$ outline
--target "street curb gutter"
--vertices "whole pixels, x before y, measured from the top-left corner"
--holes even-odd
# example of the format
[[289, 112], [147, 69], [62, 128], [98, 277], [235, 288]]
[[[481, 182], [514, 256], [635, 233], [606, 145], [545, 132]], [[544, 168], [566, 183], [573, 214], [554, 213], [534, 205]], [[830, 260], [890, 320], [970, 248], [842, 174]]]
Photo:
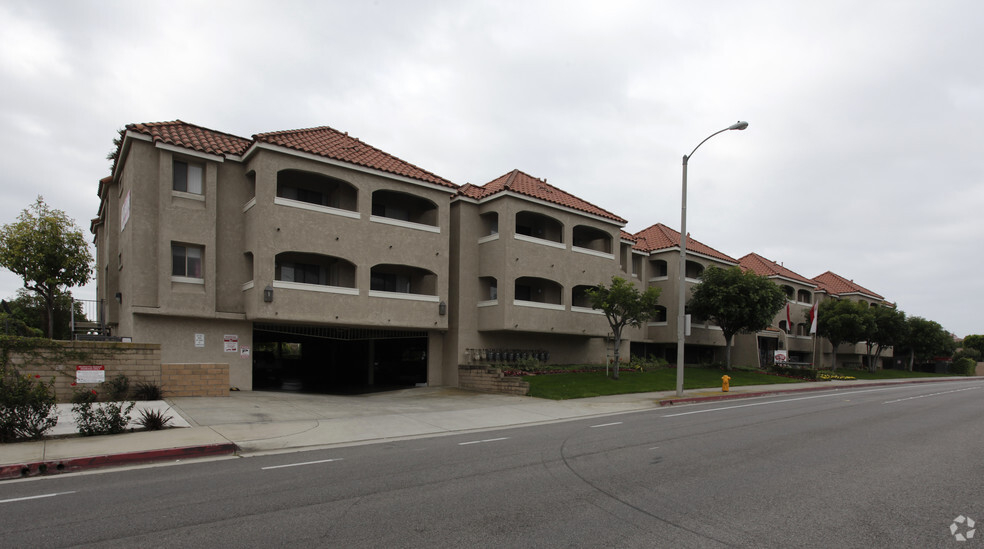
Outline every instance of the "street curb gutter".
[[[661, 407], [670, 405], [706, 402], [744, 398], [748, 398], [821, 391], [833, 391], [865, 387], [893, 386], [906, 384], [929, 383], [937, 383], [959, 381], [954, 379], [920, 379], [914, 380], [887, 382], [876, 382], [836, 387], [816, 387], [781, 389], [748, 393], [733, 393], [717, 395], [661, 399], [658, 402]], [[968, 380], [974, 380], [971, 376]]]
[[103, 467], [131, 465], [173, 459], [190, 459], [235, 454], [239, 448], [233, 443], [221, 443], [204, 445], [145, 451], [66, 459], [0, 466], [0, 481], [21, 478], [75, 472]]

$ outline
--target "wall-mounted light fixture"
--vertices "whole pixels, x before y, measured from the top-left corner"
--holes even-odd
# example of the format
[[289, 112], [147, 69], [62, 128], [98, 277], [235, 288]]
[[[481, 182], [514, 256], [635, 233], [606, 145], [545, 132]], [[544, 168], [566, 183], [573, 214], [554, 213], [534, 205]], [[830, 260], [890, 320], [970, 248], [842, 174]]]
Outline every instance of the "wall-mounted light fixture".
[[447, 313], [447, 305], [445, 301], [441, 301], [439, 304], [439, 315], [444, 317]]
[[273, 301], [273, 286], [267, 285], [263, 291], [263, 301], [269, 303]]

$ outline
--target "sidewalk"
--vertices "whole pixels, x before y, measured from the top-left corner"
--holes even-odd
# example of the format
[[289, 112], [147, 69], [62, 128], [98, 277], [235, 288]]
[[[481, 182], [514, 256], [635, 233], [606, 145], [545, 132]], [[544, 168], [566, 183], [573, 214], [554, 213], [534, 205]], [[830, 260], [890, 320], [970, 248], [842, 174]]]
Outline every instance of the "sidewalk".
[[[908, 383], [982, 380], [974, 377], [937, 378], [876, 381], [840, 381], [736, 387], [726, 394], [719, 389], [690, 389], [679, 399], [674, 391], [616, 395], [561, 401], [506, 395], [477, 393], [448, 387], [426, 387], [350, 396], [265, 392], [232, 392], [229, 397], [187, 397], [137, 404], [140, 408], [170, 409], [175, 429], [93, 437], [71, 437], [0, 445], [0, 480], [45, 474], [79, 471], [99, 467], [227, 455], [240, 455], [363, 443], [526, 425], [644, 410], [665, 406], [779, 394]], [[76, 432], [69, 405], [61, 405], [55, 434]]]

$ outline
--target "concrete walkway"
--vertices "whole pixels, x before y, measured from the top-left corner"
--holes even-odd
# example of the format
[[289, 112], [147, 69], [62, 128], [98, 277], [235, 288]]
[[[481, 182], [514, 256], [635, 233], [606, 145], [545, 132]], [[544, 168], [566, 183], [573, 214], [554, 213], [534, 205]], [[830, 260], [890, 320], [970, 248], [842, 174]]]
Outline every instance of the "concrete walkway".
[[[663, 406], [786, 393], [831, 390], [902, 383], [928, 383], [946, 381], [982, 382], [982, 378], [957, 377], [877, 381], [843, 381], [736, 387], [726, 394], [719, 389], [688, 390], [682, 398], [676, 398], [675, 391], [606, 396], [562, 401], [516, 396], [478, 393], [445, 387], [426, 387], [371, 394], [346, 396], [267, 392], [232, 392], [229, 397], [198, 398], [188, 397], [137, 404], [141, 408], [168, 410], [178, 428], [93, 437], [55, 437], [44, 441], [0, 444], [0, 480], [89, 469], [97, 467], [235, 454], [243, 455], [306, 448], [324, 447], [510, 427], [651, 409]], [[69, 405], [60, 406], [59, 424], [53, 434], [76, 432]]]

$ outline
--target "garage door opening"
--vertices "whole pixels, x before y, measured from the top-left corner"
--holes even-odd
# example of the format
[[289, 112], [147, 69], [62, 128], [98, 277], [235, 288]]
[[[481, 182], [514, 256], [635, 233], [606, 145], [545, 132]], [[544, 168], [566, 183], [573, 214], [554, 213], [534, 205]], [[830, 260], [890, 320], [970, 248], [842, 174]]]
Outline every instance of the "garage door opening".
[[283, 325], [255, 325], [253, 335], [253, 390], [274, 390], [346, 394], [354, 394], [416, 386], [427, 382], [427, 354], [428, 340], [426, 332]]

